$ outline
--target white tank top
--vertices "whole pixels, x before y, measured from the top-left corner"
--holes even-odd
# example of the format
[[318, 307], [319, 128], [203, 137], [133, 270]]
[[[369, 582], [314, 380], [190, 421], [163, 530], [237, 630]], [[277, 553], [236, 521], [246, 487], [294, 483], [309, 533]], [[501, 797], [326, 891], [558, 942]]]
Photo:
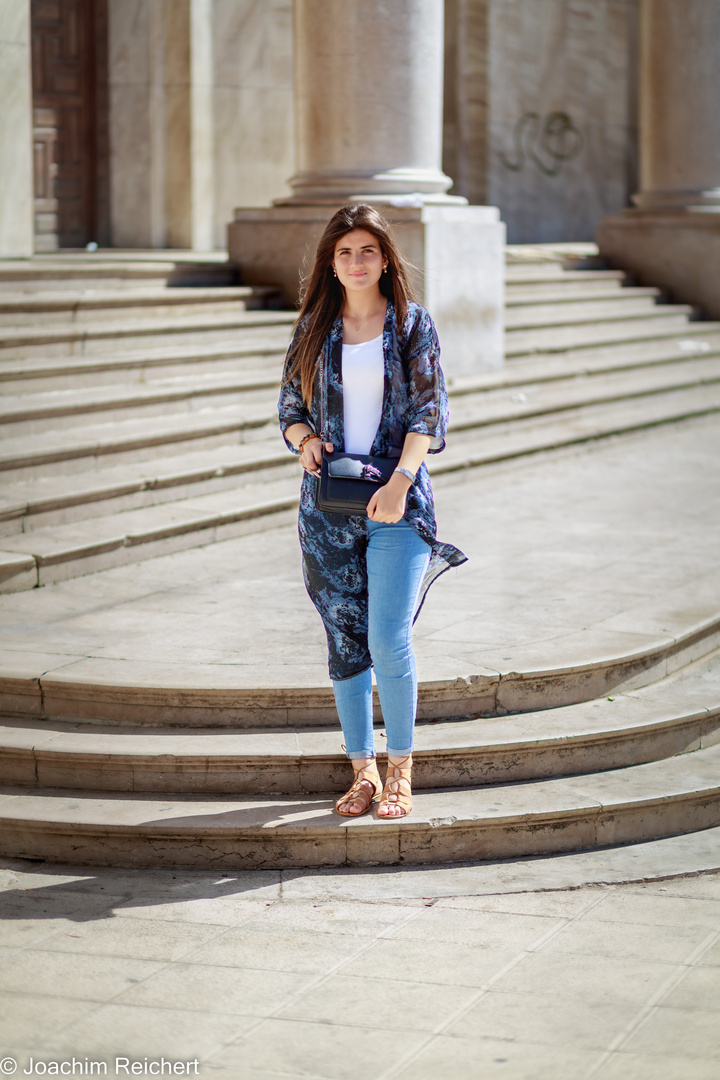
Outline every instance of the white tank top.
[[369, 454], [381, 419], [384, 390], [383, 334], [367, 342], [342, 346], [342, 370], [344, 417], [344, 438], [345, 450], [350, 453]]

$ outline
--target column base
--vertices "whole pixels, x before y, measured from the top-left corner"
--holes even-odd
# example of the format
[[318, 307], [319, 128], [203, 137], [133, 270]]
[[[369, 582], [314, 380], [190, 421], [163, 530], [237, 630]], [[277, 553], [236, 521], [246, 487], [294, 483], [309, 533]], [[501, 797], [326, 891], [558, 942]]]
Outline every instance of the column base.
[[633, 273], [640, 284], [660, 286], [671, 291], [674, 299], [679, 302], [700, 305], [711, 319], [720, 319], [720, 211], [693, 209], [661, 212], [629, 210], [620, 215], [604, 218], [599, 226], [596, 239], [601, 253], [615, 266]]
[[[400, 206], [373, 201], [390, 222], [402, 253], [420, 272], [414, 284], [417, 298], [428, 308], [439, 330], [443, 368], [448, 378], [501, 369], [503, 365], [505, 227], [495, 207], [424, 204], [419, 206]], [[340, 205], [281, 205], [264, 208], [236, 209], [234, 220], [228, 227], [229, 259], [239, 264], [244, 284], [274, 284], [281, 287], [289, 305], [297, 304], [300, 275], [310, 271], [319, 239], [332, 212]]]

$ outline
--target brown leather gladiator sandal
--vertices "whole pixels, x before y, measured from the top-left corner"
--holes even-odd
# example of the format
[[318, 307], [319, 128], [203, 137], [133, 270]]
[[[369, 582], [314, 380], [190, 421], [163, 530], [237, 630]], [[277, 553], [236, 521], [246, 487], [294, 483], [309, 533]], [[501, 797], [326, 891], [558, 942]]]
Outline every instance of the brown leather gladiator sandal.
[[[391, 765], [389, 761], [385, 785], [377, 808], [378, 812], [377, 816], [383, 820], [397, 820], [409, 814], [412, 808], [411, 785], [411, 775], [412, 755], [407, 755], [399, 765]], [[396, 805], [404, 812], [400, 814], [381, 814], [379, 811], [383, 808], [392, 805]], [[406, 762], [410, 762], [410, 766], [406, 768], [402, 767]]]
[[[359, 817], [368, 812], [372, 804], [379, 796], [382, 790], [382, 786], [375, 759], [371, 763], [355, 771], [355, 779], [350, 789], [337, 802], [335, 808], [338, 813], [345, 816]], [[341, 807], [358, 802], [363, 808], [356, 812]]]

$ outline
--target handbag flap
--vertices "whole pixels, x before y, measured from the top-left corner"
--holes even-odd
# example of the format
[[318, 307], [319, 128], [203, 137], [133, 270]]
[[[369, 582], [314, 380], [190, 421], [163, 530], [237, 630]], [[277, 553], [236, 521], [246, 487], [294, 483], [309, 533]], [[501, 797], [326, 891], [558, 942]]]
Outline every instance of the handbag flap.
[[367, 455], [354, 455], [337, 452], [324, 456], [327, 463], [329, 477], [333, 479], [364, 480], [379, 484], [386, 483], [390, 478], [396, 465], [395, 459], [380, 458]]

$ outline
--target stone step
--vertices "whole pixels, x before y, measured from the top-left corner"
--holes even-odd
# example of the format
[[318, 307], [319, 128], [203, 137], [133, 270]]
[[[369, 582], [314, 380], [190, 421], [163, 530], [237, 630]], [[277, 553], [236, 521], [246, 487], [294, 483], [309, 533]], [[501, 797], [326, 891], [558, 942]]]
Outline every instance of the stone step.
[[7, 496], [4, 506], [0, 501], [0, 536], [104, 515], [111, 511], [117, 512], [170, 502], [200, 494], [209, 494], [236, 486], [245, 474], [252, 473], [252, 484], [263, 485], [286, 472], [299, 479], [298, 460], [289, 455], [283, 445], [274, 440], [272, 444], [235, 444], [166, 457], [152, 458], [65, 475], [44, 476], [28, 481], [16, 481], [0, 488]]
[[[451, 433], [473, 432], [482, 427], [547, 416], [581, 408], [591, 409], [598, 406], [684, 390], [704, 385], [711, 391], [720, 383], [720, 357], [711, 355], [701, 360], [689, 360], [649, 367], [588, 375], [535, 383], [530, 381], [511, 387], [464, 394], [453, 401]], [[720, 399], [720, 392], [714, 396]]]
[[[298, 496], [298, 476], [290, 463], [284, 469], [276, 457], [278, 479], [255, 484], [251, 472], [241, 486], [148, 506], [4, 536], [0, 553], [0, 591], [16, 591], [118, 566], [268, 528], [293, 519]], [[659, 391], [652, 395], [640, 391], [636, 400], [618, 402], [615, 392], [592, 409], [582, 394], [578, 406], [567, 405], [558, 420], [557, 409], [538, 409], [519, 424], [496, 415], [494, 428], [488, 424], [481, 439], [478, 430], [483, 420], [473, 415], [460, 435], [431, 469], [435, 477], [523, 456], [557, 449], [678, 420], [720, 411], [720, 392], [709, 396], [705, 385], [686, 390]], [[7, 498], [3, 511], [8, 529], [17, 528], [28, 508]]]
[[663, 336], [680, 335], [689, 326], [688, 319], [692, 309], [672, 305], [658, 305], [633, 317], [621, 316], [614, 318], [608, 315], [601, 321], [582, 321], [575, 323], [566, 323], [559, 317], [556, 325], [545, 325], [521, 327], [505, 330], [505, 355], [507, 359], [542, 353], [564, 352], [585, 348], [627, 343], [632, 341], [649, 340]]
[[714, 357], [720, 353], [720, 323], [694, 322], [686, 324], [682, 334], [663, 335], [657, 338], [609, 346], [605, 345], [559, 353], [536, 353], [514, 358], [500, 371], [473, 376], [456, 377], [448, 380], [448, 388], [454, 402], [467, 393], [474, 393], [482, 388], [517, 389], [528, 383], [534, 384], [627, 371], [633, 369], [639, 372], [665, 364], [675, 365], [679, 360]]
[[73, 290], [102, 287], [110, 289], [173, 286], [202, 287], [235, 285], [239, 283], [238, 267], [228, 261], [226, 252], [204, 253], [175, 251], [153, 251], [106, 249], [91, 254], [80, 251], [51, 255], [37, 255], [28, 259], [0, 259], [0, 291], [31, 293], [62, 289]]
[[186, 376], [200, 376], [210, 373], [250, 373], [262, 378], [262, 385], [271, 382], [278, 385], [288, 341], [288, 329], [284, 326], [269, 329], [263, 327], [255, 335], [244, 331], [241, 342], [199, 346], [195, 344], [115, 353], [110, 356], [5, 359], [0, 361], [0, 393], [32, 393], [39, 389], [60, 390], [90, 383], [94, 386], [146, 384], [151, 381]]
[[247, 330], [255, 331], [261, 328], [287, 327], [288, 335], [295, 318], [294, 312], [264, 310], [239, 312], [236, 316], [220, 315], [176, 316], [164, 319], [150, 318], [115, 323], [110, 321], [78, 327], [70, 326], [47, 326], [39, 328], [5, 327], [0, 338], [0, 360], [5, 354], [13, 359], [26, 356], [68, 356], [105, 354], [121, 349], [135, 349], [145, 346], [179, 344], [201, 340], [205, 343], [213, 343], [237, 341], [237, 335]]
[[[586, 294], [581, 290], [568, 290], [566, 295], [554, 294], [548, 297], [533, 297], [524, 291], [515, 297], [510, 297], [506, 300], [505, 321], [507, 330], [591, 322], [606, 318], [631, 318], [655, 310], [661, 297], [660, 290], [649, 289], [621, 288], [612, 292], [606, 291]], [[663, 304], [666, 314], [676, 311], [677, 305]], [[691, 310], [686, 307], [685, 314]]]
[[259, 415], [269, 421], [276, 409], [278, 382], [274, 378], [256, 376], [233, 378], [224, 374], [200, 376], [189, 376], [154, 382], [151, 386], [135, 385], [131, 390], [118, 386], [93, 387], [43, 391], [18, 395], [0, 395], [0, 426], [5, 438], [71, 429], [79, 436], [86, 424], [112, 424], [136, 416], [144, 421], [157, 417], [184, 414], [206, 413], [214, 408], [236, 407], [238, 418], [250, 423]]
[[77, 522], [37, 529], [3, 538], [0, 565], [5, 552], [34, 559], [37, 569], [37, 585], [43, 585], [181, 550], [263, 530], [295, 518], [298, 499], [298, 478], [297, 473], [265, 483], [262, 487], [250, 482], [227, 491], [219, 491], [137, 509], [108, 514]]
[[635, 360], [652, 362], [657, 351], [660, 359], [669, 355], [668, 350], [674, 350], [674, 356], [708, 353], [714, 346], [714, 340], [720, 328], [720, 323], [707, 321], [686, 321], [679, 325], [673, 322], [669, 327], [659, 326], [653, 321], [637, 321], [631, 330], [619, 334], [613, 326], [605, 336], [593, 341], [585, 341], [566, 348], [541, 348], [515, 352], [507, 357], [506, 371], [521, 372], [529, 362], [552, 366], [552, 362], [567, 371], [583, 371], [605, 366], [610, 371], [613, 358], [618, 357], [622, 366]]
[[662, 838], [720, 825], [720, 745], [664, 760], [582, 776], [478, 788], [420, 791], [414, 797], [413, 814], [402, 822], [382, 821], [374, 812], [358, 819], [341, 818], [333, 809], [334, 799], [315, 795], [215, 797], [123, 793], [100, 796], [88, 792], [5, 788], [0, 795], [0, 844], [4, 857], [43, 858], [80, 865], [254, 869], [326, 866], [417, 864], [491, 860], [583, 850]]
[[442, 462], [430, 469], [433, 474], [444, 475], [469, 468], [476, 468], [511, 460], [519, 457], [555, 451], [610, 437], [635, 433], [655, 426], [720, 413], [720, 392], [709, 396], [707, 389], [701, 387], [641, 397], [630, 401], [598, 403], [593, 409], [582, 405], [557, 414], [539, 412], [535, 417], [528, 416], [524, 424], [516, 422], [502, 429], [502, 425], [488, 427], [483, 430], [476, 424], [466, 432], [458, 430], [454, 439], [442, 456]]
[[[276, 437], [269, 439], [267, 448], [238, 445], [170, 458], [159, 471], [154, 459], [74, 474], [21, 481], [15, 473], [12, 485], [4, 484], [5, 505], [0, 507], [0, 536], [104, 514], [110, 500], [116, 512], [173, 501], [193, 494], [192, 485], [203, 484], [203, 492], [218, 491], [234, 486], [236, 476], [252, 472], [249, 481], [264, 486], [268, 481], [268, 468], [275, 474], [284, 467], [294, 476], [298, 471]], [[702, 360], [688, 359], [644, 369], [595, 373], [591, 376], [531, 381], [464, 385], [453, 406], [452, 431], [466, 437], [492, 425], [517, 424], [562, 413], [703, 385], [712, 386], [720, 381], [720, 359], [710, 356]], [[261, 426], [265, 416], [273, 433], [273, 403], [260, 401], [257, 405]], [[451, 440], [451, 451], [429, 462], [434, 473], [441, 476], [454, 446]], [[243, 405], [245, 424], [252, 423], [247, 396]], [[58, 456], [64, 447], [56, 446]]]
[[[111, 356], [5, 359], [0, 362], [0, 393], [32, 393], [38, 390], [63, 390], [92, 381], [93, 386], [146, 384], [171, 378], [221, 373], [243, 374], [249, 385], [277, 387], [288, 340], [287, 327], [282, 326], [271, 329], [262, 328], [254, 335], [244, 332], [241, 344], [186, 345], [117, 353]], [[720, 324], [701, 321], [684, 324], [681, 335], [674, 329], [628, 343], [590, 345], [578, 350], [568, 350], [564, 353], [533, 353], [514, 358], [502, 371], [447, 379], [451, 392], [460, 392], [460, 387], [496, 384], [513, 385], [529, 378], [538, 379], [565, 377], [569, 371], [615, 370], [634, 365], [652, 364], [694, 354], [705, 354], [715, 349], [720, 338]]]
[[154, 417], [150, 427], [142, 418], [132, 417], [110, 423], [100, 423], [84, 426], [80, 436], [70, 429], [35, 435], [30, 440], [26, 435], [7, 438], [0, 443], [0, 477], [4, 471], [10, 481], [82, 471], [100, 461], [112, 465], [121, 459], [125, 461], [145, 461], [150, 456], [173, 456], [191, 449], [263, 441], [267, 439], [278, 440], [277, 417], [270, 418], [270, 408], [258, 408], [252, 416], [240, 417], [238, 407], [234, 404], [184, 415], [180, 420], [174, 415]]
[[517, 291], [527, 290], [531, 296], [548, 291], [554, 294], [564, 289], [573, 290], [582, 286], [583, 292], [600, 291], [607, 289], [614, 291], [627, 282], [627, 275], [621, 270], [567, 270], [556, 264], [549, 266], [545, 263], [542, 272], [538, 272], [537, 267], [526, 268], [521, 265], [508, 264], [505, 273], [505, 287], [507, 296], [511, 296]]
[[[616, 299], [620, 302], [626, 302], [632, 299], [650, 298], [656, 302], [663, 302], [664, 295], [661, 289], [629, 286], [615, 280], [601, 279], [597, 281], [563, 281], [556, 283], [531, 283], [526, 286], [520, 283], [506, 284], [505, 293], [505, 303], [508, 308], [514, 308], [526, 304], [560, 304], [583, 302], [590, 304], [610, 301]], [[584, 277], [586, 272], [578, 272], [580, 279]]]
[[[109, 645], [63, 649], [53, 634], [27, 635], [32, 615], [16, 645], [0, 654], [0, 715], [49, 723], [66, 722], [106, 726], [201, 729], [305, 730], [331, 727], [337, 732], [337, 711], [323, 660], [311, 664], [303, 657], [258, 654], [265, 658], [254, 664], [234, 653], [232, 662], [217, 662], [214, 656], [203, 659], [188, 648], [182, 664], [140, 649], [128, 656]], [[419, 721], [534, 712], [632, 692], [647, 685], [647, 697], [655, 696], [650, 684], [675, 673], [676, 686], [664, 685], [657, 716], [667, 704], [679, 703], [682, 709], [712, 709], [717, 696], [716, 667], [708, 689], [691, 696], [685, 685], [688, 667], [720, 648], [720, 573], [703, 573], [694, 588], [683, 585], [660, 590], [656, 602], [634, 610], [629, 624], [634, 633], [567, 636], [545, 651], [519, 646], [490, 666], [482, 661], [488, 650], [475, 646], [477, 657], [460, 661], [439, 656], [435, 648], [423, 663], [419, 685], [418, 711]], [[101, 579], [96, 579], [94, 596], [105, 602]], [[45, 591], [37, 591], [41, 608], [52, 599]], [[67, 589], [60, 588], [57, 602], [67, 604]], [[251, 649], [250, 635], [242, 640]]]
[[[236, 728], [195, 730], [167, 727], [162, 730], [103, 725], [57, 723], [6, 718], [0, 721], [0, 784], [73, 790], [247, 794], [307, 794], [347, 789], [348, 765], [339, 751], [340, 729], [259, 730]], [[720, 655], [717, 651], [684, 672], [681, 687], [674, 676], [640, 690], [590, 702], [497, 719], [488, 717], [417, 724], [414, 753], [413, 786], [416, 790], [507, 783], [589, 773], [663, 759], [720, 743]]]
[[66, 290], [31, 294], [13, 293], [0, 289], [0, 341], [6, 328], [30, 325], [37, 328], [44, 326], [88, 325], [120, 319], [171, 318], [176, 315], [235, 314], [240, 311], [257, 310], [281, 306], [279, 292], [271, 287], [226, 286], [207, 288], [154, 288], [113, 290], [101, 289], [87, 289], [81, 292]]
[[[71, 429], [79, 435], [86, 424], [109, 423], [137, 416], [145, 418], [194, 413], [236, 405], [240, 416], [246, 421], [264, 413], [269, 423], [275, 415], [278, 385], [277, 371], [267, 373], [252, 371], [234, 378], [222, 373], [202, 376], [181, 376], [127, 389], [116, 385], [0, 395], [0, 425], [6, 438]], [[701, 360], [686, 352], [673, 363], [667, 362], [655, 369], [648, 366], [635, 373], [632, 369], [612, 372], [618, 398], [624, 396], [625, 384], [632, 380], [631, 394], [646, 381], [649, 394], [659, 387], [683, 386], [714, 379], [715, 371], [712, 354], [703, 353]], [[526, 398], [535, 395], [539, 387], [533, 386], [528, 371], [522, 383], [517, 381], [465, 380], [459, 406], [461, 416], [477, 407], [485, 422], [494, 422], [486, 404], [494, 395], [501, 398], [505, 388], [523, 386]], [[597, 372], [566, 379], [576, 401], [587, 383], [601, 384], [603, 375]], [[561, 380], [540, 379], [545, 398], [563, 394]], [[594, 404], [593, 389], [589, 393], [588, 404]], [[482, 403], [475, 400], [476, 394], [483, 394]], [[457, 406], [453, 407], [453, 418], [457, 420]], [[519, 400], [516, 392], [510, 400]]]
[[568, 269], [581, 268], [591, 270], [608, 269], [607, 263], [600, 255], [598, 247], [595, 243], [582, 241], [553, 243], [525, 244], [520, 245], [508, 244], [505, 249], [505, 267], [521, 266], [534, 267], [560, 267]]

